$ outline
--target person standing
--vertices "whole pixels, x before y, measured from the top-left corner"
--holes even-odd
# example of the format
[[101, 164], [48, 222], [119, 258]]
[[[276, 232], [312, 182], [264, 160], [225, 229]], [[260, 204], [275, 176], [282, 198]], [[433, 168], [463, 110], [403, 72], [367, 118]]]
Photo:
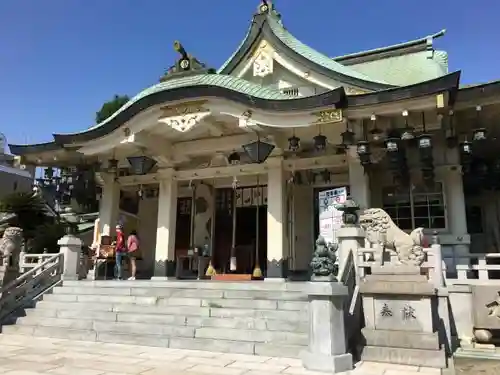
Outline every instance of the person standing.
[[128, 280], [135, 280], [136, 278], [137, 265], [136, 262], [138, 255], [140, 242], [136, 231], [133, 229], [127, 239], [127, 253], [129, 260], [130, 258], [131, 275]]
[[123, 258], [127, 255], [127, 250], [125, 240], [125, 235], [123, 229], [121, 225], [116, 225], [116, 248], [115, 253], [116, 251], [115, 258], [115, 278], [122, 280], [122, 262]]

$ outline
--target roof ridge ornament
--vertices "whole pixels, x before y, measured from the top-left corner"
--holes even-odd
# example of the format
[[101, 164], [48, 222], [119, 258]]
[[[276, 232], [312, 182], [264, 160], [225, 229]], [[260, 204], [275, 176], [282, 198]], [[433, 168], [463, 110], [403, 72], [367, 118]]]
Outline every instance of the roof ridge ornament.
[[275, 3], [270, 0], [261, 0], [261, 2], [258, 8], [257, 13], [258, 15], [265, 14], [272, 16], [273, 16], [277, 19], [280, 24], [282, 24], [281, 15], [276, 9], [275, 5], [273, 4]]
[[187, 52], [183, 46], [179, 41], [174, 41], [174, 50], [180, 54], [179, 58], [174, 65], [167, 70], [164, 75], [160, 78], [160, 82], [163, 82], [169, 79], [174, 78], [178, 78], [181, 76], [199, 74], [215, 74], [216, 70], [212, 68], [207, 68], [206, 64], [202, 63], [198, 59], [187, 53]]

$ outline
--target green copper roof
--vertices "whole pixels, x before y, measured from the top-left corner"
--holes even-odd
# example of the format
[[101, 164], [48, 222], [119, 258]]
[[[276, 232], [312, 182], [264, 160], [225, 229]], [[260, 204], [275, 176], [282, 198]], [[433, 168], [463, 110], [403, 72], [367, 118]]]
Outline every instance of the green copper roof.
[[280, 17], [274, 10], [273, 12], [256, 14], [244, 38], [237, 49], [225, 63], [218, 70], [218, 74], [231, 74], [237, 65], [244, 60], [246, 55], [256, 47], [260, 40], [265, 39], [279, 50], [284, 52], [288, 51], [292, 53], [292, 58], [300, 64], [307, 66], [309, 62], [312, 69], [316, 69], [323, 74], [332, 78], [342, 83], [365, 88], [371, 91], [387, 89], [394, 87], [381, 79], [375, 79], [339, 63], [333, 60], [329, 57], [304, 44], [287, 31], [283, 25]]
[[443, 30], [425, 37], [401, 43], [396, 44], [389, 46], [372, 49], [353, 53], [335, 57], [334, 56], [333, 60], [340, 61], [344, 62], [345, 60], [349, 60], [381, 54], [386, 54], [392, 52], [396, 52], [401, 53], [401, 49], [406, 49], [413, 48], [419, 46], [424, 50], [427, 49], [431, 49], [432, 47], [433, 40], [440, 37], [444, 35], [446, 31], [444, 28]]
[[268, 22], [273, 32], [287, 47], [311, 61], [330, 70], [349, 76], [363, 80], [385, 84], [390, 84], [380, 79], [375, 79], [343, 65], [333, 60], [329, 57], [304, 44], [287, 31], [276, 18], [272, 16], [268, 16]]
[[237, 77], [225, 75], [211, 74], [200, 74], [170, 79], [150, 87], [142, 91], [134, 97], [109, 118], [87, 130], [91, 130], [99, 127], [109, 122], [130, 106], [141, 99], [149, 95], [163, 91], [166, 91], [183, 87], [204, 86], [216, 86], [224, 88], [262, 99], [273, 100], [279, 100], [296, 99], [291, 96], [269, 87], [256, 84]]
[[413, 53], [362, 62], [355, 64], [349, 65], [350, 68], [369, 76], [378, 78], [397, 86], [405, 86], [434, 79], [442, 76], [448, 74], [448, 57], [446, 52], [442, 51], [421, 51]]

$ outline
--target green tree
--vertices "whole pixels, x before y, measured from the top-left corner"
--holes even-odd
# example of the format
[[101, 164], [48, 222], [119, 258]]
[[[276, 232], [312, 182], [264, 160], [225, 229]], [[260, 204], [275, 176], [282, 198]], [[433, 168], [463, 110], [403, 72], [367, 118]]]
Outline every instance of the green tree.
[[98, 125], [100, 123], [108, 118], [120, 109], [123, 105], [129, 101], [129, 97], [125, 95], [115, 95], [113, 99], [103, 104], [100, 110], [96, 114], [95, 120]]
[[8, 221], [10, 225], [20, 227], [23, 231], [23, 235], [27, 244], [27, 252], [36, 253], [42, 253], [45, 249], [49, 252], [58, 252], [59, 248], [57, 242], [70, 228], [74, 229], [75, 225], [64, 220], [57, 216], [56, 217], [48, 215], [45, 202], [41, 196], [31, 193], [17, 192], [5, 196], [0, 202], [0, 212], [15, 214], [15, 217]]

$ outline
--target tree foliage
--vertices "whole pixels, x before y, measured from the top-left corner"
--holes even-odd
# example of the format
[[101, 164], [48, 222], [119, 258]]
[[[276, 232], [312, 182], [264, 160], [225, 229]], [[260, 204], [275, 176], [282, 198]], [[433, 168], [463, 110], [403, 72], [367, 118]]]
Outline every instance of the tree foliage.
[[129, 101], [129, 97], [125, 95], [115, 95], [113, 99], [103, 104], [100, 110], [96, 114], [96, 118], [95, 118], [97, 125], [108, 118], [116, 112], [125, 104]]
[[0, 203], [0, 211], [2, 212], [15, 214], [15, 217], [9, 221], [9, 225], [20, 227], [23, 231], [23, 236], [28, 245], [26, 251], [33, 253], [41, 253], [46, 250], [49, 252], [58, 252], [59, 248], [57, 244], [58, 240], [66, 234], [69, 228], [75, 229], [73, 224], [61, 219], [59, 216], [54, 217], [47, 214], [46, 206], [42, 197], [32, 193], [16, 192], [3, 197]]

